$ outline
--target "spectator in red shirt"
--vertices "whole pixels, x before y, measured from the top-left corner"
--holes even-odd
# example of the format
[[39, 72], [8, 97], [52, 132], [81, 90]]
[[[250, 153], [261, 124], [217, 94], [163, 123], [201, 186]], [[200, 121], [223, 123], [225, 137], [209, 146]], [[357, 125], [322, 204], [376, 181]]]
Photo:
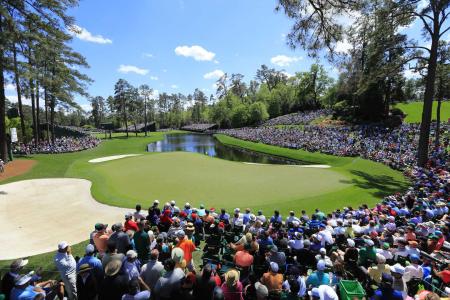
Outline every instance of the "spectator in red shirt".
[[125, 232], [130, 230], [135, 232], [139, 230], [137, 224], [137, 223], [132, 220], [133, 214], [131, 213], [127, 213], [125, 216], [125, 221], [124, 226]]
[[244, 249], [237, 252], [236, 253], [234, 257], [234, 261], [237, 266], [244, 268], [249, 267], [253, 264], [254, 258], [248, 251], [251, 249], [251, 246], [248, 244], [244, 246]]

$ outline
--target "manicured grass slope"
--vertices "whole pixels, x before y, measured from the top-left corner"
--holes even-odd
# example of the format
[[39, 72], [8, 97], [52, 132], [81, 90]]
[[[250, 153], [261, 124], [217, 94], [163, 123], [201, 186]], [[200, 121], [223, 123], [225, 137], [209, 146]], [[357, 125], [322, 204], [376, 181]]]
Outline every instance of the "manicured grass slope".
[[[407, 115], [404, 122], [411, 123], [419, 123], [421, 122], [423, 106], [423, 102], [411, 102], [409, 103], [399, 103], [393, 106], [400, 109]], [[447, 102], [442, 102], [441, 109], [441, 121], [447, 121], [450, 117], [450, 102], [446, 101]], [[436, 120], [436, 116], [437, 100], [433, 104], [433, 109], [432, 120]]]
[[[209, 207], [233, 209], [237, 207], [247, 206], [256, 209], [262, 206], [278, 206], [285, 214], [291, 209], [300, 208], [302, 199], [323, 194], [350, 187], [351, 184], [343, 174], [326, 169], [303, 168], [294, 166], [266, 165], [252, 165], [213, 158], [199, 154], [180, 152], [174, 152], [154, 155], [147, 155], [123, 159], [99, 164], [94, 167], [91, 172], [96, 175], [94, 181], [93, 194], [96, 199], [102, 202], [119, 206], [131, 207], [138, 202], [148, 207], [155, 198], [165, 202], [176, 199], [180, 205], [186, 201], [198, 206], [201, 202]], [[297, 202], [297, 205], [289, 207], [283, 204]]]

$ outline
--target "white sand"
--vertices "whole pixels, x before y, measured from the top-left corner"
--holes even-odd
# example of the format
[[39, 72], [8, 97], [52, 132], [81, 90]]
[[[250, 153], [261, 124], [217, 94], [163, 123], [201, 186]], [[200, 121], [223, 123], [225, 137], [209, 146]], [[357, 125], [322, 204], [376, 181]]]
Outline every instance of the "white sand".
[[255, 165], [259, 165], [276, 166], [287, 166], [291, 167], [308, 168], [318, 168], [322, 169], [331, 168], [331, 166], [327, 165], [293, 165], [285, 164], [287, 165], [269, 164], [264, 164], [258, 163], [244, 162], [244, 164]]
[[142, 154], [127, 154], [125, 155], [118, 155], [102, 157], [94, 159], [89, 160], [90, 163], [99, 163], [108, 161], [115, 160], [123, 158], [136, 156], [140, 156]]
[[124, 214], [134, 210], [103, 205], [94, 200], [90, 192], [91, 182], [83, 179], [63, 179], [56, 178], [50, 179], [25, 180], [4, 185], [0, 185], [0, 260], [12, 259], [56, 251], [57, 244], [64, 240], [71, 244], [75, 244], [89, 239], [89, 235], [96, 222], [109, 223], [109, 227], [113, 224], [124, 220]]

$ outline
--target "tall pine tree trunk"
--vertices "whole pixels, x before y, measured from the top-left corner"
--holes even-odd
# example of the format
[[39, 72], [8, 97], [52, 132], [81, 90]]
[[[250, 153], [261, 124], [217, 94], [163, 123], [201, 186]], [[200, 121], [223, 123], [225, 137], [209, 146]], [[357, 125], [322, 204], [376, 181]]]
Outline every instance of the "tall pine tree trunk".
[[[436, 23], [435, 25], [435, 33], [432, 38], [431, 49], [430, 56], [428, 62], [428, 67], [425, 88], [423, 109], [420, 130], [418, 153], [418, 166], [425, 167], [428, 160], [429, 145], [430, 139], [430, 132], [433, 100], [435, 92], [435, 83], [437, 64], [437, 57], [439, 37], [439, 30], [436, 30]], [[435, 23], [439, 19], [435, 16]]]
[[30, 78], [29, 81], [29, 86], [31, 99], [32, 113], [33, 131], [34, 144], [37, 146], [38, 139], [37, 138], [37, 130], [36, 115], [35, 110], [36, 112], [35, 101], [34, 83], [33, 79]]
[[4, 72], [5, 66], [4, 47], [5, 43], [3, 41], [3, 18], [0, 13], [0, 37], [1, 41], [0, 46], [0, 157], [3, 161], [7, 161], [7, 143], [5, 115], [5, 109], [6, 99], [4, 86], [5, 84]]
[[26, 131], [25, 126], [23, 109], [22, 100], [22, 96], [19, 77], [17, 58], [17, 51], [15, 43], [14, 43], [12, 48], [13, 50], [14, 75], [15, 82], [18, 100], [18, 104], [20, 121], [21, 125], [22, 141], [25, 142], [26, 140]]
[[40, 141], [41, 137], [40, 118], [40, 100], [39, 87], [39, 83], [37, 80], [36, 85], [36, 115], [37, 131], [37, 136], [38, 142]]
[[437, 101], [438, 99], [436, 114], [436, 124], [435, 141], [435, 145], [438, 146], [440, 145], [440, 131], [441, 113], [441, 105], [442, 99], [441, 95], [439, 95]]
[[47, 143], [51, 142], [50, 141], [50, 133], [49, 126], [48, 109], [48, 96], [47, 89], [48, 88], [44, 87], [44, 99], [45, 113], [46, 131], [46, 135]]
[[50, 113], [50, 122], [51, 128], [52, 144], [55, 144], [55, 135], [54, 124], [55, 112], [55, 108], [56, 100], [54, 95], [51, 96]]
[[147, 136], [147, 101], [145, 98], [144, 103], [144, 126], [145, 136]]

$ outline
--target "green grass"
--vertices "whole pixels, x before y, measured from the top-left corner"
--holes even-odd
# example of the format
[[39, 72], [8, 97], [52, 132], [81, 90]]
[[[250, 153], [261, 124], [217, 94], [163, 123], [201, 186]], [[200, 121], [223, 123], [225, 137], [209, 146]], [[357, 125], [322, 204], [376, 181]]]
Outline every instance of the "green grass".
[[[160, 154], [146, 153], [146, 144], [163, 139], [165, 133], [157, 132], [145, 137], [141, 134], [137, 137], [125, 138], [121, 133], [110, 140], [106, 138], [98, 148], [80, 152], [54, 155], [34, 155], [25, 159], [33, 159], [38, 162], [30, 172], [1, 182], [2, 184], [25, 179], [60, 177], [83, 178], [93, 181], [92, 192], [95, 198], [102, 202], [115, 205], [132, 207], [138, 202], [145, 206], [155, 199], [166, 200], [175, 199], [182, 203], [188, 201], [196, 205], [203, 203], [209, 206], [232, 208], [237, 207], [259, 208], [270, 214], [275, 208], [285, 213], [292, 209], [298, 210], [303, 209], [310, 211], [317, 207], [327, 212], [341, 206], [356, 206], [363, 203], [374, 204], [384, 196], [408, 187], [408, 180], [400, 173], [381, 164], [358, 158], [345, 158], [248, 142], [221, 135], [216, 136], [223, 143], [265, 153], [296, 159], [312, 164], [330, 164], [332, 169], [308, 169], [284, 166], [266, 166], [250, 165], [217, 159], [190, 153], [170, 153]], [[47, 253], [31, 257], [29, 268], [41, 266], [47, 271], [43, 278], [58, 278], [52, 259], [54, 253]], [[97, 164], [87, 163], [90, 159], [105, 156], [131, 153], [145, 155]], [[75, 255], [82, 255], [83, 249], [87, 241], [73, 246]], [[0, 261], [0, 273], [4, 274], [11, 261]]]
[[[402, 110], [406, 114], [405, 123], [420, 123], [422, 118], [423, 102], [411, 102], [407, 103], [399, 103], [393, 106]], [[450, 101], [442, 102], [441, 109], [441, 121], [447, 121], [450, 117]], [[433, 109], [432, 120], [436, 120], [436, 115], [437, 101], [433, 101]]]

